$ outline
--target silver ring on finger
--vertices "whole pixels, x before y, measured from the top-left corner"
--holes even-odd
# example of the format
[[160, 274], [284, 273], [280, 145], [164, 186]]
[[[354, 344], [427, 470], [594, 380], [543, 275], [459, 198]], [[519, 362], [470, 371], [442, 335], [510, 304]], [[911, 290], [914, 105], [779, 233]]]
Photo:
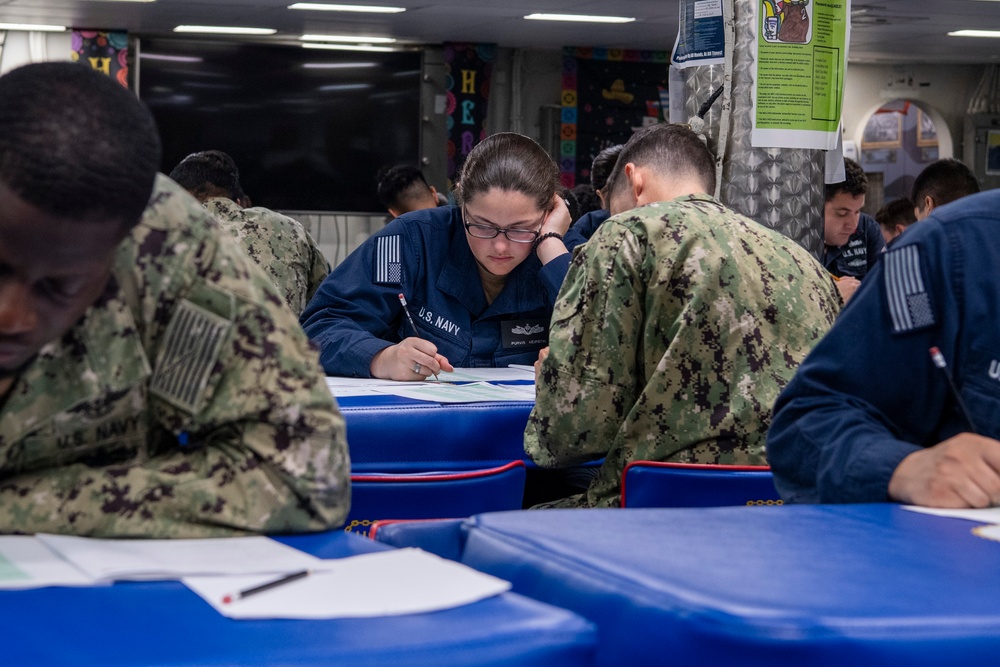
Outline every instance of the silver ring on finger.
[[420, 375], [422, 375], [422, 370], [421, 372], [422, 367], [419, 363], [415, 363], [415, 365], [413, 369], [413, 373]]

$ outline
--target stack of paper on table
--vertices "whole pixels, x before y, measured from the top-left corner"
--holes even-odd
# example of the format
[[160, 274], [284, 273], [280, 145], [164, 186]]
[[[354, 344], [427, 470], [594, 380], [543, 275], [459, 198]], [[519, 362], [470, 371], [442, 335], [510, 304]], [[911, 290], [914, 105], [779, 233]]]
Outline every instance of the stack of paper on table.
[[185, 576], [205, 575], [282, 574], [307, 569], [320, 569], [328, 562], [263, 536], [197, 539], [96, 539], [72, 536], [39, 534], [36, 538], [57, 554], [94, 580], [152, 580], [179, 579]]
[[[113, 540], [54, 535], [0, 536], [0, 590], [56, 586], [93, 586], [117, 580], [146, 580], [179, 579], [226, 617], [238, 619], [251, 618], [324, 619], [421, 613], [464, 605], [508, 591], [510, 583], [416, 549], [400, 549], [339, 559], [320, 559], [263, 536], [205, 539], [151, 540]], [[236, 594], [293, 572], [309, 571], [307, 576], [242, 599]], [[235, 598], [229, 604], [223, 602], [225, 597]]]
[[534, 378], [533, 370], [526, 367], [509, 367], [505, 368], [460, 368], [452, 372], [441, 372], [436, 380], [433, 376], [422, 382], [407, 382], [379, 379], [347, 378], [332, 376], [326, 378], [327, 386], [335, 397], [378, 395], [393, 395], [420, 400], [443, 403], [500, 402], [533, 402], [535, 397], [533, 384], [510, 385], [497, 383], [526, 381], [533, 382]]

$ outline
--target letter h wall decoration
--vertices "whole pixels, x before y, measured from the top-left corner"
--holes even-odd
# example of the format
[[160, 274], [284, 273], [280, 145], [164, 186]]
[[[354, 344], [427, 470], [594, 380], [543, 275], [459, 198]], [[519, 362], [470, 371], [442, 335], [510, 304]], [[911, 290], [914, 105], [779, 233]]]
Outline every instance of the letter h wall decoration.
[[114, 78], [125, 88], [129, 88], [128, 77], [129, 73], [128, 62], [128, 33], [123, 31], [100, 31], [74, 30], [71, 39], [71, 51], [70, 56], [72, 61], [90, 65], [94, 69]]
[[496, 44], [447, 43], [444, 47], [446, 70], [447, 105], [446, 109], [448, 134], [447, 145], [447, 164], [449, 187], [453, 188], [456, 177], [469, 152], [485, 137], [485, 127]]

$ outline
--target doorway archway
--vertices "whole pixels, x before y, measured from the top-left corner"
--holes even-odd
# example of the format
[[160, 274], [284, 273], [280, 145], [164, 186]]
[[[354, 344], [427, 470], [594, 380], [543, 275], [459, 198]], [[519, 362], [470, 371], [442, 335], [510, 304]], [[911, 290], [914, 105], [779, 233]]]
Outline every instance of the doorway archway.
[[910, 196], [914, 180], [927, 164], [941, 158], [953, 157], [953, 141], [943, 116], [924, 102], [905, 99], [895, 99], [867, 111], [857, 140], [859, 162], [870, 177], [870, 185], [865, 209], [876, 210], [884, 204], [900, 198]]

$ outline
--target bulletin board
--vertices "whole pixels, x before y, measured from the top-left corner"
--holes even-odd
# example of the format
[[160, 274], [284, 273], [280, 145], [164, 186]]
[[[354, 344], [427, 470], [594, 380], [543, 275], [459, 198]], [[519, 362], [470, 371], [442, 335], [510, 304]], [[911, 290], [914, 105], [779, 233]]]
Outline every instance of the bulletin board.
[[668, 82], [669, 52], [600, 48], [566, 47], [563, 53], [562, 108], [560, 143], [560, 168], [562, 184], [570, 189], [578, 183], [589, 183], [591, 162], [600, 151], [612, 145], [626, 142], [636, 129], [665, 120], [669, 117], [668, 100]]

